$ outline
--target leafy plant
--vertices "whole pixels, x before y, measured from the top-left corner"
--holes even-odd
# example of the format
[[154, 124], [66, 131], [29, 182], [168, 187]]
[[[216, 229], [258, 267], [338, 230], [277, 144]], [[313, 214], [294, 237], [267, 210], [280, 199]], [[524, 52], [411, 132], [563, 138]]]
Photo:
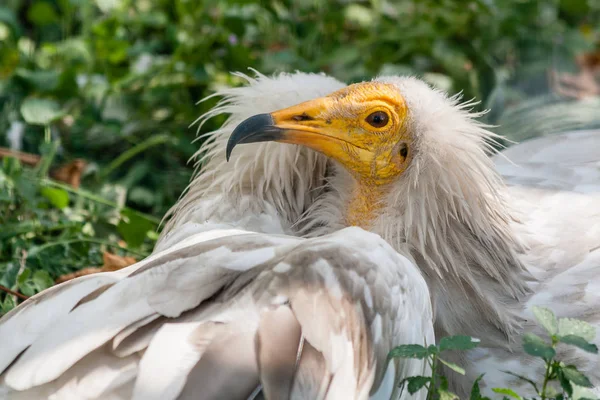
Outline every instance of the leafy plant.
[[404, 358], [425, 359], [431, 369], [431, 376], [415, 376], [406, 378], [399, 384], [406, 386], [406, 388], [411, 395], [422, 389], [426, 389], [428, 394], [426, 399], [439, 399], [446, 400], [459, 399], [456, 395], [449, 391], [447, 378], [439, 373], [439, 362], [455, 372], [464, 375], [466, 371], [458, 365], [444, 359], [440, 356], [447, 351], [462, 351], [472, 349], [478, 346], [480, 341], [469, 336], [459, 335], [442, 338], [438, 345], [430, 345], [427, 347], [415, 344], [398, 346], [390, 351], [388, 358]]
[[54, 181], [48, 177], [45, 165], [50, 165], [56, 146], [45, 146], [42, 150], [43, 157], [36, 168], [24, 168], [16, 158], [4, 157], [0, 167], [0, 224], [3, 228], [0, 234], [0, 284], [4, 289], [0, 298], [0, 315], [10, 311], [20, 299], [33, 295], [53, 285], [58, 277], [89, 266], [101, 265], [103, 251], [108, 248], [120, 254], [132, 254], [139, 258], [148, 255], [156, 238], [157, 219], [137, 212], [105, 198], [71, 186]]
[[[575, 400], [598, 399], [591, 392], [584, 389], [593, 387], [588, 378], [573, 365], [567, 365], [556, 358], [556, 348], [559, 344], [573, 346], [593, 354], [598, 354], [598, 347], [589, 341], [594, 340], [596, 333], [594, 327], [583, 321], [567, 318], [558, 319], [549, 309], [534, 306], [532, 310], [538, 322], [545, 330], [549, 336], [548, 341], [533, 333], [524, 333], [523, 338], [523, 350], [528, 354], [542, 359], [545, 365], [544, 376], [537, 380], [516, 375], [508, 370], [507, 373], [518, 378], [532, 387], [539, 399]], [[397, 346], [389, 354], [389, 358], [402, 358], [425, 359], [431, 369], [431, 376], [413, 376], [405, 379], [400, 383], [411, 395], [422, 389], [427, 390], [427, 399], [449, 400], [458, 398], [455, 394], [449, 391], [447, 378], [441, 374], [438, 362], [444, 365], [454, 372], [464, 375], [465, 371], [462, 367], [445, 360], [441, 356], [445, 351], [452, 350], [465, 351], [478, 347], [479, 341], [468, 336], [460, 336], [442, 337], [438, 345], [423, 346], [414, 344]], [[521, 400], [526, 399], [511, 388], [492, 388], [492, 392], [503, 395], [503, 399], [511, 398]], [[470, 400], [491, 400], [487, 397], [482, 396], [479, 383], [484, 375], [480, 375], [473, 383]], [[551, 382], [557, 382], [562, 392], [556, 390]]]
[[[583, 321], [567, 318], [557, 319], [553, 312], [546, 308], [534, 306], [532, 309], [537, 321], [550, 337], [546, 340], [533, 333], [526, 333], [523, 337], [523, 348], [529, 355], [543, 359], [545, 366], [545, 371], [541, 386], [531, 379], [523, 377], [519, 378], [531, 385], [541, 399], [555, 398], [566, 399], [587, 398], [580, 395], [575, 396], [577, 388], [594, 387], [587, 377], [577, 369], [576, 365], [567, 365], [556, 358], [556, 349], [559, 344], [564, 344], [576, 347], [590, 353], [598, 354], [598, 347], [589, 341], [594, 339], [596, 335], [595, 327]], [[563, 392], [559, 394], [550, 383], [558, 382]], [[510, 397], [521, 399], [517, 394]], [[594, 396], [590, 393], [586, 393], [589, 398]], [[503, 389], [494, 389], [499, 393]]]

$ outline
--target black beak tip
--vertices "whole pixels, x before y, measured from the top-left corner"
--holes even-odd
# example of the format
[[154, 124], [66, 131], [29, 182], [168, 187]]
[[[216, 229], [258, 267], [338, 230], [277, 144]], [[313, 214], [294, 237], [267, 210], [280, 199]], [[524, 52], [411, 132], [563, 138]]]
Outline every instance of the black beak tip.
[[271, 115], [267, 113], [253, 116], [241, 122], [233, 131], [228, 141], [226, 148], [226, 160], [229, 161], [233, 148], [238, 144], [259, 142], [276, 140], [280, 135], [281, 131], [282, 130], [274, 126], [274, 121]]

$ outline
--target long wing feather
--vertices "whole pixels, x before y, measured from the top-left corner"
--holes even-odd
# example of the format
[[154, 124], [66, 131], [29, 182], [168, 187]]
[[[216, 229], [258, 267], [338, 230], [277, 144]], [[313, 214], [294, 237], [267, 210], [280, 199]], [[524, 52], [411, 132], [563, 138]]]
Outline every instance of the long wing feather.
[[[328, 236], [312, 239], [249, 233], [203, 240], [202, 234], [173, 250], [156, 254], [141, 265], [136, 265], [96, 295], [89, 296], [69, 311], [55, 310], [61, 318], [49, 319], [44, 334], [33, 339], [27, 349], [2, 373], [0, 386], [10, 398], [27, 395], [37, 398], [41, 388], [59, 400], [82, 390], [84, 382], [99, 388], [87, 398], [118, 396], [122, 393], [140, 399], [190, 397], [212, 399], [227, 394], [227, 398], [246, 398], [262, 381], [267, 394], [287, 393], [290, 398], [321, 397], [327, 399], [367, 398], [371, 389], [379, 387], [385, 368], [386, 355], [393, 346], [403, 343], [430, 343], [434, 342], [431, 309], [426, 284], [414, 264], [399, 255], [379, 237], [357, 228], [349, 228]], [[407, 360], [399, 370], [396, 381], [407, 373], [424, 373], [428, 365], [418, 360]], [[25, 314], [15, 313], [6, 320], [19, 331]], [[120, 375], [101, 373], [106, 366], [119, 366], [115, 359], [124, 362]], [[54, 303], [52, 296], [37, 298], [39, 304]], [[87, 279], [73, 280], [70, 286], [86, 285]], [[408, 324], [417, 319], [426, 323]]]
[[508, 148], [495, 158], [497, 168], [509, 185], [552, 190], [559, 190], [583, 193], [600, 193], [600, 130], [584, 130], [568, 132], [556, 135], [540, 137], [512, 147]]
[[[524, 330], [544, 334], [534, 323], [533, 306], [549, 307], [559, 317], [577, 318], [588, 322], [600, 329], [600, 246], [600, 129], [569, 132], [535, 139], [509, 148], [495, 159], [497, 167], [506, 179], [512, 208], [517, 219], [512, 226], [527, 249], [520, 257], [535, 279], [531, 284], [533, 294], [524, 305]], [[497, 349], [478, 349], [471, 354], [475, 370], [471, 371], [471, 378], [483, 372], [487, 373], [484, 379], [495, 386], [519, 388], [518, 393], [527, 395], [530, 388], [521, 381], [501, 372], [505, 370], [524, 376], [536, 374], [543, 375], [543, 365], [538, 360], [519, 353], [513, 353]], [[567, 364], [574, 364], [589, 377], [596, 386], [600, 387], [599, 357], [565, 347], [559, 347], [558, 357]], [[600, 336], [590, 340], [600, 346]]]

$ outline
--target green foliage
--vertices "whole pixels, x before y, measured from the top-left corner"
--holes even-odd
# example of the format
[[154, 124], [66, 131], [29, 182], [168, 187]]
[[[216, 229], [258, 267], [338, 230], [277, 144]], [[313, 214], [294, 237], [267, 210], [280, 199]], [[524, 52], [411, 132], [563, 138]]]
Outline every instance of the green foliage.
[[[156, 237], [157, 222], [184, 190], [192, 171], [186, 163], [201, 143], [191, 144], [190, 122], [215, 105], [216, 99], [195, 103], [222, 85], [241, 85], [241, 79], [229, 73], [254, 68], [268, 74], [281, 71], [323, 71], [350, 83], [380, 74], [419, 74], [431, 83], [453, 92], [462, 90], [467, 98], [475, 97], [498, 111], [522, 97], [525, 90], [507, 91], [508, 85], [543, 75], [550, 64], [591, 48], [600, 34], [594, 22], [600, 12], [595, 0], [557, 1], [533, 0], [453, 1], [421, 0], [348, 2], [343, 0], [243, 0], [218, 0], [214, 1], [162, 0], [6, 0], [0, 6], [0, 145], [44, 156], [35, 168], [19, 165], [5, 158], [0, 183], [0, 273], [7, 288], [18, 288], [17, 278], [27, 269], [46, 271], [52, 279], [63, 273], [99, 263], [103, 250], [136, 251], [139, 257], [148, 254]], [[49, 171], [78, 157], [89, 162], [79, 190], [48, 178]], [[0, 301], [8, 304], [1, 313], [17, 300], [0, 292]], [[202, 130], [215, 129], [224, 119], [215, 117]], [[490, 123], [499, 117], [491, 113]]]
[[[453, 350], [463, 351], [475, 348], [479, 345], [479, 340], [463, 335], [456, 335], [458, 336], [445, 337], [441, 339], [439, 345], [430, 345], [427, 347], [420, 345], [411, 344], [398, 346], [391, 350], [388, 356], [390, 358], [402, 358], [425, 359], [432, 371], [431, 376], [417, 376], [409, 377], [403, 380], [399, 385], [405, 385], [409, 393], [413, 394], [422, 389], [426, 389], [428, 393], [427, 399], [437, 399], [444, 400], [459, 399], [456, 395], [452, 393], [448, 390], [448, 384], [446, 378], [438, 373], [438, 361], [455, 372], [465, 376], [465, 370], [457, 364], [447, 361], [440, 357], [442, 353]], [[479, 388], [478, 384], [480, 377], [474, 384], [473, 393], [479, 393]]]
[[[27, 296], [33, 295], [53, 285], [57, 277], [83, 268], [102, 264], [102, 252], [107, 249], [120, 254], [130, 254], [140, 257], [148, 255], [154, 242], [151, 233], [156, 230], [157, 220], [118, 204], [90, 194], [83, 190], [60, 184], [49, 179], [38, 170], [23, 168], [16, 159], [7, 157], [2, 160], [0, 171], [0, 225], [4, 228], [0, 232], [0, 285]], [[6, 294], [0, 298], [0, 315], [6, 313], [18, 303], [14, 296]], [[125, 233], [120, 236], [114, 232], [120, 231], [123, 223]], [[47, 161], [43, 158], [40, 165], [44, 165]], [[136, 224], [130, 224], [134, 219]]]
[[[540, 307], [533, 307], [533, 312], [538, 322], [550, 336], [548, 341], [532, 333], [525, 333], [523, 337], [523, 350], [529, 355], [543, 359], [546, 367], [540, 387], [533, 379], [520, 376], [508, 371], [505, 372], [531, 385], [541, 400], [552, 398], [566, 400], [594, 399], [594, 395], [585, 389], [593, 387], [589, 379], [573, 365], [567, 365], [556, 359], [556, 346], [561, 343], [575, 346], [590, 353], [598, 354], [598, 348], [588, 340], [594, 340], [596, 333], [594, 327], [584, 321], [566, 318], [557, 319], [551, 310]], [[449, 391], [446, 377], [440, 372], [438, 361], [454, 372], [465, 375], [463, 368], [440, 357], [443, 352], [452, 350], [465, 351], [478, 347], [479, 341], [468, 336], [460, 335], [442, 338], [437, 346], [405, 345], [398, 346], [390, 351], [389, 358], [402, 358], [425, 359], [431, 369], [431, 376], [415, 376], [404, 379], [401, 384], [411, 395], [422, 389], [427, 390], [427, 399], [449, 400], [459, 398]], [[473, 383], [469, 400], [491, 400], [481, 394], [480, 382], [484, 375], [480, 375]], [[502, 395], [504, 399], [513, 399], [521, 400], [525, 398], [510, 388], [491, 388], [493, 392]], [[563, 392], [559, 393], [549, 384], [554, 381], [558, 383]], [[575, 332], [584, 335], [579, 337]]]

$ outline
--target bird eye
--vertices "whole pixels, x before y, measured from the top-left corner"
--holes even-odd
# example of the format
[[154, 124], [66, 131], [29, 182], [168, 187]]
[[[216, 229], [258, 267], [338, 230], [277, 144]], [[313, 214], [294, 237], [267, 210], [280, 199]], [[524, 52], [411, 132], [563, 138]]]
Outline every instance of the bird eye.
[[381, 128], [386, 126], [389, 122], [389, 118], [388, 114], [382, 111], [376, 111], [367, 116], [366, 121], [368, 123], [372, 126], [377, 128]]

